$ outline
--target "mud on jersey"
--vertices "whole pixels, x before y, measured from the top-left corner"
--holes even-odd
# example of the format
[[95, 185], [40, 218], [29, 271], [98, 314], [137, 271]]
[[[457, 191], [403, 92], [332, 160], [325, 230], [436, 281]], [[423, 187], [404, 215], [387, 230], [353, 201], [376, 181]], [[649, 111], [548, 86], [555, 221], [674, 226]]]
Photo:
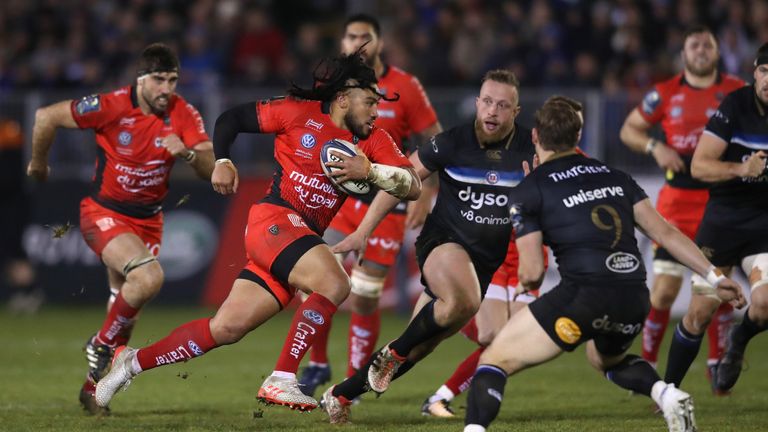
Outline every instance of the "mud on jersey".
[[259, 101], [255, 107], [261, 133], [276, 133], [274, 155], [278, 165], [264, 201], [295, 209], [310, 227], [321, 236], [347, 196], [336, 189], [321, 169], [319, 153], [324, 143], [334, 138], [344, 139], [355, 144], [372, 162], [399, 167], [413, 167], [384, 130], [374, 127], [368, 139], [360, 140], [349, 131], [336, 127], [327, 112], [319, 101], [300, 101], [289, 97]]
[[645, 281], [645, 271], [634, 233], [634, 204], [648, 197], [631, 177], [600, 162], [574, 153], [547, 161], [531, 172], [511, 194], [514, 221], [518, 238], [536, 231], [542, 231], [544, 243], [551, 247], [563, 279], [589, 282], [617, 280], [628, 280]]
[[471, 123], [456, 127], [437, 135], [429, 142], [418, 149], [420, 160], [429, 171], [439, 171], [439, 188], [436, 204], [425, 222], [436, 224], [458, 238], [471, 255], [496, 268], [503, 263], [512, 229], [509, 213], [509, 193], [523, 178], [522, 161], [532, 162], [534, 152], [530, 130], [516, 124], [513, 134], [499, 142], [480, 147], [474, 130], [475, 126]]
[[701, 134], [707, 122], [727, 94], [744, 86], [745, 82], [734, 76], [726, 74], [719, 74], [715, 83], [708, 88], [697, 88], [690, 85], [681, 73], [670, 79], [657, 84], [645, 96], [638, 109], [642, 117], [651, 124], [661, 123], [667, 145], [677, 151], [685, 163], [686, 171], [676, 173], [668, 169], [665, 177], [668, 184], [674, 187], [693, 189], [708, 188], [707, 184], [694, 179], [689, 175], [692, 156]]
[[90, 95], [71, 102], [71, 112], [80, 129], [94, 129], [98, 148], [94, 186], [93, 199], [107, 208], [134, 217], [149, 217], [161, 211], [161, 203], [168, 191], [168, 181], [175, 159], [161, 144], [162, 138], [175, 133], [188, 148], [209, 140], [201, 116], [193, 106], [176, 94], [170, 98], [165, 115], [144, 114], [139, 106], [135, 87], [127, 86], [110, 93]]

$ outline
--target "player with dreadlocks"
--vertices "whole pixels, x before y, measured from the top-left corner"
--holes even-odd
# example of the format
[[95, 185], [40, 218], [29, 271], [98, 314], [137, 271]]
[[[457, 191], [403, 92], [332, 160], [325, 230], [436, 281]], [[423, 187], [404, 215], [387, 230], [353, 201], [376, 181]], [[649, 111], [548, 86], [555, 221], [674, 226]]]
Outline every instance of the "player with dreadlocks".
[[274, 155], [278, 165], [266, 197], [251, 207], [245, 237], [245, 246], [248, 262], [234, 283], [228, 296], [213, 318], [201, 319], [184, 324], [156, 343], [140, 349], [126, 348], [117, 352], [111, 372], [99, 382], [96, 392], [96, 403], [106, 406], [116, 392], [142, 371], [200, 356], [216, 347], [234, 343], [283, 309], [300, 289], [309, 295], [295, 313], [283, 349], [273, 372], [262, 384], [257, 397], [263, 401], [305, 411], [317, 408], [317, 401], [299, 390], [295, 374], [299, 364], [318, 333], [330, 323], [332, 315], [350, 293], [350, 282], [346, 273], [322, 238], [322, 234], [346, 198], [322, 172], [319, 154], [324, 142], [340, 138], [356, 144], [359, 153], [353, 157], [340, 155], [341, 161], [326, 164], [338, 168], [333, 174], [337, 181], [366, 180], [400, 199], [413, 200], [420, 196], [421, 183], [412, 166], [386, 132], [374, 126], [378, 101], [384, 97], [378, 91], [374, 70], [364, 64], [359, 52], [348, 56], [340, 56], [321, 63], [315, 70], [312, 89], [304, 89], [293, 84], [287, 97], [248, 103], [228, 110], [217, 119], [214, 134], [214, 151], [217, 157], [212, 179], [213, 189], [224, 195], [237, 193], [239, 180], [237, 168], [229, 158], [229, 150], [239, 132], [276, 134]]

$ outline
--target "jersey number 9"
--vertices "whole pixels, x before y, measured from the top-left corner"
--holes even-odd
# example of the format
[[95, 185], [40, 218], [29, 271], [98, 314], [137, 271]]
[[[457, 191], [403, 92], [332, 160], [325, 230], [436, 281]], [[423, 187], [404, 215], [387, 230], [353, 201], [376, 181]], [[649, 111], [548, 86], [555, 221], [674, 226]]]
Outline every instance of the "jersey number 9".
[[[594, 207], [591, 212], [591, 219], [593, 224], [599, 229], [605, 231], [609, 231], [613, 230], [615, 238], [610, 246], [612, 250], [618, 243], [621, 237], [622, 231], [622, 221], [618, 213], [614, 207], [605, 204], [601, 204]], [[601, 217], [601, 211], [604, 211], [609, 216], [610, 220], [608, 223], [604, 223]]]

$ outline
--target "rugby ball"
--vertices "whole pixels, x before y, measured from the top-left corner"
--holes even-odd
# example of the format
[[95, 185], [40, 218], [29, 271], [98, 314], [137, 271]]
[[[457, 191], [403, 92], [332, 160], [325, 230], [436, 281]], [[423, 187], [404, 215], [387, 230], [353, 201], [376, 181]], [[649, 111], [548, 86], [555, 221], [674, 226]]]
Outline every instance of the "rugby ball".
[[326, 142], [321, 148], [320, 157], [321, 166], [325, 174], [337, 189], [347, 194], [356, 195], [363, 195], [369, 193], [371, 189], [370, 184], [364, 180], [350, 180], [340, 183], [335, 178], [331, 176], [331, 173], [341, 168], [330, 167], [326, 165], [329, 162], [337, 162], [341, 161], [337, 154], [343, 154], [352, 157], [358, 155], [354, 145], [346, 140], [338, 139], [333, 139]]

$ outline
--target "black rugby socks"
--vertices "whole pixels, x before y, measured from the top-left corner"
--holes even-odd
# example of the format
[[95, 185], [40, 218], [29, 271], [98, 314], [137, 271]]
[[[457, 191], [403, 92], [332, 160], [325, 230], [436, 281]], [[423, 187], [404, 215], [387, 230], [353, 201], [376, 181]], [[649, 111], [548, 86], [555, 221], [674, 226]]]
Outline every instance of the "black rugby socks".
[[749, 316], [750, 309], [748, 308], [745, 313], [742, 322], [734, 327], [731, 333], [729, 343], [728, 350], [736, 350], [743, 352], [750, 339], [757, 334], [767, 329], [760, 326], [752, 320]]
[[623, 388], [632, 391], [636, 393], [645, 395], [650, 397], [653, 384], [661, 380], [655, 369], [647, 362], [637, 355], [629, 354], [618, 364], [604, 371], [606, 378]]
[[436, 300], [433, 300], [426, 304], [411, 322], [401, 336], [397, 339], [389, 344], [389, 348], [393, 350], [398, 355], [406, 358], [413, 348], [437, 335], [447, 329], [435, 323], [434, 314], [434, 305]]
[[465, 420], [465, 425], [478, 425], [486, 429], [496, 417], [500, 409], [507, 377], [506, 372], [497, 366], [489, 365], [479, 365], [472, 380], [468, 395], [467, 404], [467, 410]]
[[664, 380], [665, 382], [674, 384], [679, 388], [682, 381], [691, 365], [695, 359], [699, 351], [703, 337], [703, 335], [694, 335], [688, 332], [684, 327], [682, 321], [676, 327], [673, 336], [668, 357], [668, 362]]

